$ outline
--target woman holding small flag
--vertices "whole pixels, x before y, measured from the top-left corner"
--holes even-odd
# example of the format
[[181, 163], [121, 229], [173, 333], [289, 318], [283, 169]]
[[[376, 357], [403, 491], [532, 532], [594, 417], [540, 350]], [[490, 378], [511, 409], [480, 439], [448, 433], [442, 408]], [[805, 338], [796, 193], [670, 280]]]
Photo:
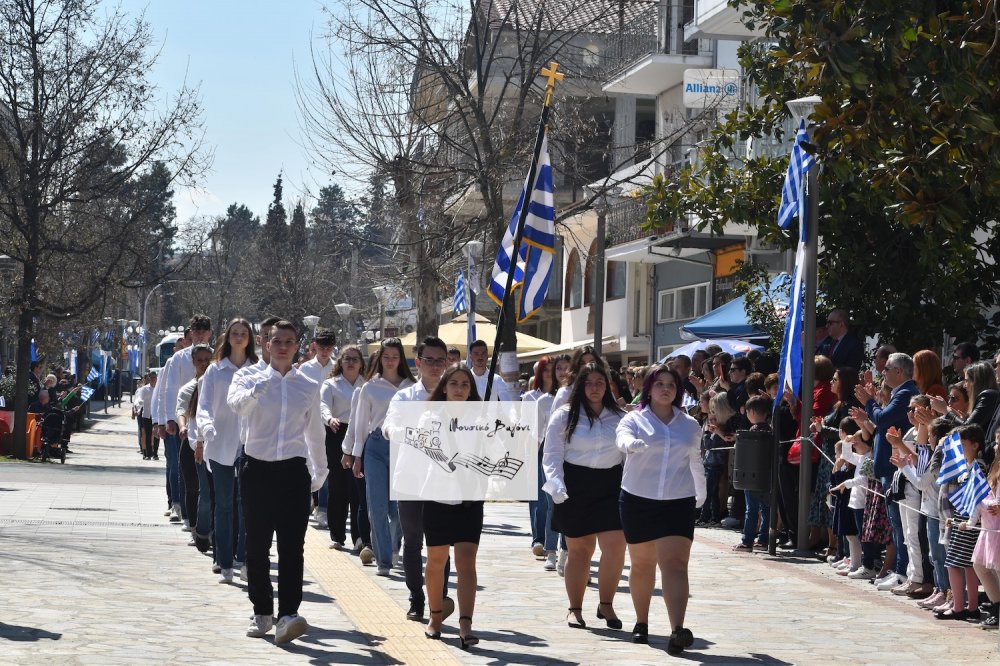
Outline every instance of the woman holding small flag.
[[974, 510], [969, 522], [973, 526], [981, 517], [983, 529], [979, 536], [972, 557], [975, 572], [982, 583], [990, 602], [988, 617], [983, 620], [981, 629], [997, 629], [1000, 617], [1000, 462], [995, 459], [987, 475], [988, 495]]

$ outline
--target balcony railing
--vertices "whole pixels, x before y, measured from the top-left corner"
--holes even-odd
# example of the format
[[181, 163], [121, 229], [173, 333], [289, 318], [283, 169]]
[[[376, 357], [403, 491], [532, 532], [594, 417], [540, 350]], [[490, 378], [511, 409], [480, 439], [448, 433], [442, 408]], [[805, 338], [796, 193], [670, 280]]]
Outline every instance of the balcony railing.
[[711, 40], [684, 40], [684, 25], [694, 18], [695, 0], [668, 0], [641, 12], [624, 25], [619, 33], [609, 38], [604, 56], [607, 78], [611, 78], [642, 57], [657, 53], [675, 55], [711, 55]]
[[645, 215], [646, 205], [642, 199], [630, 199], [612, 205], [608, 211], [606, 245], [611, 247], [655, 235], [655, 232], [640, 229]]

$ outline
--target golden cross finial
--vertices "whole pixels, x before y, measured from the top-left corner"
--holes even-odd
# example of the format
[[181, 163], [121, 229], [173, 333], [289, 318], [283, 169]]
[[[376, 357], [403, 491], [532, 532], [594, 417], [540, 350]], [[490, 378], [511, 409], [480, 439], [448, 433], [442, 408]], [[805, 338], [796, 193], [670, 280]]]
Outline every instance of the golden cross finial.
[[550, 106], [552, 96], [556, 82], [564, 80], [564, 74], [558, 71], [558, 63], [551, 61], [549, 67], [543, 67], [541, 71], [542, 76], [547, 77], [545, 102], [543, 103], [546, 107]]

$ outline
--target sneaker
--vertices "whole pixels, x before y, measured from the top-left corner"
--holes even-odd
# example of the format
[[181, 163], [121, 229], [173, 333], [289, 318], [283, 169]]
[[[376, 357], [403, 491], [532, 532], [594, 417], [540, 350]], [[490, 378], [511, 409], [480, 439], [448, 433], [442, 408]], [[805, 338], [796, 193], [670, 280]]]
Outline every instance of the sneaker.
[[364, 545], [361, 539], [359, 538], [355, 540], [353, 548], [354, 553], [357, 554], [363, 549]]
[[241, 581], [246, 582], [247, 582], [248, 578], [247, 577], [247, 569], [245, 566], [240, 568], [240, 570], [239, 577]]
[[893, 595], [898, 596], [906, 596], [906, 595], [914, 584], [906, 580], [904, 580], [900, 585], [893, 587], [890, 591]]
[[997, 615], [990, 615], [979, 624], [980, 628], [984, 630], [998, 630], [998, 622], [1000, 622]]
[[378, 566], [376, 573], [377, 576], [386, 577], [390, 577], [390, 568], [386, 567]]
[[876, 589], [880, 591], [889, 591], [898, 586], [903, 582], [905, 582], [903, 578], [897, 574], [893, 573], [892, 575], [884, 579], [882, 583], [876, 585]]
[[535, 557], [543, 557], [545, 554], [545, 549], [543, 544], [539, 542], [534, 542], [531, 547], [532, 553]]
[[831, 555], [826, 558], [826, 560], [831, 566], [836, 567], [842, 563], [846, 558], [838, 555]]
[[195, 537], [192, 536], [189, 541], [187, 545], [190, 546], [196, 546], [196, 541]]
[[164, 517], [170, 517], [173, 513], [172, 508], [168, 508], [164, 513]]
[[306, 633], [309, 628], [308, 624], [302, 616], [296, 614], [281, 617], [278, 621], [275, 630], [275, 643], [280, 644], [289, 642]]
[[890, 580], [894, 580], [896, 575], [895, 572], [889, 571], [881, 576], [877, 576], [874, 580], [873, 584], [877, 586]]
[[546, 571], [555, 571], [557, 567], [557, 554], [554, 552], [549, 552], [546, 556], [546, 560], [543, 569]]
[[734, 528], [739, 526], [742, 524], [740, 520], [734, 517], [725, 517], [720, 523], [723, 528]]
[[565, 568], [568, 557], [568, 550], [559, 549], [558, 558], [556, 570], [559, 575], [564, 577], [565, 573]]
[[215, 574], [221, 574], [222, 570], [221, 566], [217, 564], [213, 564], [212, 568], [212, 572]]
[[933, 592], [933, 588], [930, 584], [924, 583], [911, 583], [909, 587], [905, 592], [906, 596], [912, 599], [923, 599], [929, 597]]
[[335, 541], [330, 544], [329, 548], [340, 551], [345, 549], [344, 548], [344, 542]]
[[369, 565], [373, 563], [374, 559], [374, 554], [372, 549], [368, 546], [364, 546], [359, 553], [359, 558], [363, 565]]
[[326, 529], [329, 527], [328, 522], [327, 512], [325, 511], [317, 510], [317, 514], [316, 518], [317, 522], [317, 529]]
[[233, 569], [222, 569], [220, 578], [219, 582], [227, 584], [232, 582], [233, 578]]
[[406, 614], [407, 620], [416, 621], [421, 621], [423, 620], [425, 608], [424, 603], [412, 601]]
[[870, 580], [874, 579], [877, 573], [874, 569], [863, 567], [847, 574], [847, 578], [854, 580]]
[[861, 569], [861, 567], [853, 568], [849, 566], [847, 567], [840, 568], [836, 570], [836, 574], [840, 576], [847, 576]]
[[937, 606], [932, 609], [935, 613], [939, 613], [944, 612], [949, 609], [953, 607], [953, 599], [952, 590], [946, 591], [944, 600]]
[[181, 521], [181, 517], [177, 514], [171, 512], [170, 519], [169, 517], [169, 522], [174, 523], [180, 523]]
[[935, 590], [933, 594], [917, 603], [918, 607], [927, 610], [941, 604], [945, 598], [945, 593], [939, 590]]
[[240, 561], [234, 559], [233, 564], [233, 569], [235, 570], [242, 569], [244, 565], [244, 563]]
[[267, 635], [273, 626], [272, 615], [255, 615], [251, 617], [250, 624], [246, 632], [247, 637], [261, 638]]
[[393, 551], [391, 561], [391, 568], [400, 568], [401, 563], [400, 552], [398, 551]]
[[182, 526], [182, 531], [188, 532], [192, 532], [193, 530], [188, 519], [182, 519], [183, 527]]

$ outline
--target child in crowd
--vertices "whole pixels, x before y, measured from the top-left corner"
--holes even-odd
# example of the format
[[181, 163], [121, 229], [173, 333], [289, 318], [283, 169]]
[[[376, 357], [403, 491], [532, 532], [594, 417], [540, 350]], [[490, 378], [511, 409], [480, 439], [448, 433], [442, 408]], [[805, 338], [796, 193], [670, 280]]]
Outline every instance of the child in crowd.
[[[770, 510], [766, 495], [744, 490], [746, 509], [744, 518], [743, 537], [741, 543], [734, 547], [734, 551], [752, 552], [754, 547], [755, 539], [757, 547], [762, 549], [767, 547], [767, 538], [769, 526]], [[745, 404], [746, 415], [751, 424], [750, 432], [771, 433], [771, 428], [768, 421], [772, 410], [773, 403], [770, 397], [766, 395], [754, 395]]]
[[720, 481], [725, 474], [728, 461], [728, 449], [735, 439], [735, 432], [732, 426], [736, 413], [728, 400], [726, 391], [713, 394], [709, 401], [708, 411], [709, 415], [704, 431], [702, 443], [707, 490], [707, 498], [702, 508], [700, 524], [718, 524], [722, 519], [727, 508], [720, 497]]
[[[872, 455], [872, 447], [859, 428], [853, 433], [848, 432], [841, 422], [840, 427], [842, 433], [841, 448], [833, 471], [837, 472], [849, 465], [853, 466], [854, 472], [852, 477], [840, 482], [830, 490], [835, 493], [850, 492], [847, 507], [854, 518], [856, 535], [852, 538], [849, 532], [845, 532], [849, 547], [849, 557], [838, 566], [838, 573], [853, 579], [871, 580], [876, 576], [875, 561], [879, 551], [879, 543], [865, 543], [862, 539], [867, 513], [871, 511], [872, 500], [875, 496], [868, 492], [876, 481], [871, 477]], [[858, 424], [852, 418], [855, 428]]]
[[862, 560], [862, 552], [858, 526], [855, 517], [855, 510], [850, 503], [856, 494], [861, 501], [855, 504], [863, 510], [863, 491], [852, 492], [852, 485], [841, 486], [845, 482], [849, 482], [859, 476], [857, 467], [844, 458], [843, 452], [851, 449], [851, 439], [860, 429], [853, 419], [845, 416], [838, 424], [838, 433], [839, 439], [835, 445], [836, 460], [831, 475], [831, 493], [833, 509], [832, 524], [838, 543], [843, 550], [844, 555], [833, 560], [832, 565], [845, 575], [860, 568]]
[[[980, 625], [982, 629], [997, 629], [1000, 610], [1000, 459], [995, 458], [986, 477], [990, 488], [990, 494], [974, 510], [968, 523], [974, 526], [981, 517], [983, 529], [978, 538], [972, 557], [974, 569], [983, 586], [989, 600], [987, 616]], [[1000, 443], [1000, 431], [997, 432], [997, 442]]]

